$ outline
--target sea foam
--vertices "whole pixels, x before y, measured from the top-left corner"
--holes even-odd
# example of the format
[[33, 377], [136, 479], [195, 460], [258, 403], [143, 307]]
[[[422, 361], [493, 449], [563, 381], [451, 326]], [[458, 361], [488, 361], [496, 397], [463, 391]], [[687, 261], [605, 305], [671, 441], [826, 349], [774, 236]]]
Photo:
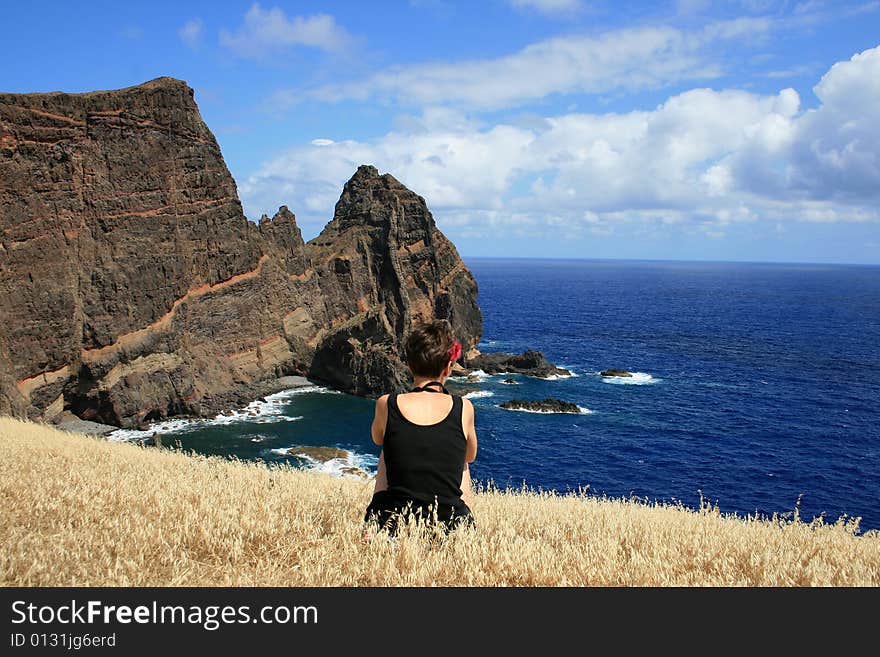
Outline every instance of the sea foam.
[[302, 420], [303, 416], [284, 415], [285, 407], [291, 399], [300, 394], [313, 393], [331, 394], [336, 392], [320, 386], [310, 385], [280, 391], [250, 402], [247, 406], [208, 418], [176, 418], [152, 423], [146, 430], [126, 429], [119, 429], [106, 435], [108, 440], [119, 442], [140, 440], [151, 437], [153, 433], [172, 434], [188, 432], [210, 426], [222, 426], [243, 423], [265, 424], [279, 422], [291, 422]]
[[451, 377], [456, 384], [463, 385], [471, 384], [486, 381], [491, 377], [486, 372], [480, 369], [471, 372], [466, 376], [459, 376]]
[[662, 381], [662, 379], [658, 379], [647, 373], [637, 372], [633, 372], [631, 377], [623, 377], [611, 376], [602, 377], [603, 383], [619, 385], [643, 385], [654, 384]]
[[494, 392], [486, 390], [476, 390], [468, 393], [464, 395], [464, 398], [473, 399], [490, 397], [494, 396]]
[[559, 367], [562, 369], [566, 369], [571, 373], [567, 374], [553, 374], [546, 377], [538, 377], [547, 380], [555, 380], [573, 378], [579, 377], [579, 375], [570, 369], [560, 365]]
[[378, 466], [378, 457], [371, 454], [363, 454], [346, 450], [346, 456], [324, 460], [316, 459], [306, 454], [291, 454], [288, 450], [296, 448], [293, 446], [285, 448], [275, 448], [267, 451], [278, 456], [299, 460], [304, 470], [326, 474], [333, 476], [342, 477], [362, 478], [362, 476], [370, 477], [374, 475]]

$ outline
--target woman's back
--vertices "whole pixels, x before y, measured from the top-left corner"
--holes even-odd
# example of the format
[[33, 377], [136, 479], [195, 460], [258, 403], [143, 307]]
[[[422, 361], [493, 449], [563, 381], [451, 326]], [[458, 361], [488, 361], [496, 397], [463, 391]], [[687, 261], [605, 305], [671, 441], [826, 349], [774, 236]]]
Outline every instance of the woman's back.
[[462, 423], [462, 398], [454, 395], [408, 393], [390, 395], [388, 399], [388, 415], [384, 437], [384, 456], [387, 475], [388, 491], [427, 503], [436, 500], [442, 504], [458, 507], [462, 506], [462, 471], [465, 460], [467, 440]]

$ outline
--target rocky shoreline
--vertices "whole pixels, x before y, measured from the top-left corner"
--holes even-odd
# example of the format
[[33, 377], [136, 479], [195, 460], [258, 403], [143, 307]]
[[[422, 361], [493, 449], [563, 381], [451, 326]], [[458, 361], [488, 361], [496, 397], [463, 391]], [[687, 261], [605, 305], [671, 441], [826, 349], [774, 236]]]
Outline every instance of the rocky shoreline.
[[[208, 419], [240, 409], [257, 399], [286, 390], [321, 385], [304, 377], [291, 375], [247, 385], [243, 384], [221, 395], [216, 395], [204, 398], [199, 406], [200, 413], [184, 413], [168, 416], [155, 421], [164, 421], [172, 419]], [[83, 420], [69, 411], [63, 411], [49, 423], [60, 429], [69, 432], [102, 436], [113, 432], [122, 427], [88, 420]], [[142, 422], [133, 428], [140, 430], [148, 430], [153, 422]]]
[[[299, 375], [289, 375], [252, 383], [240, 383], [224, 391], [204, 396], [185, 413], [173, 413], [148, 421], [142, 421], [129, 429], [148, 430], [154, 422], [175, 419], [208, 419], [243, 408], [253, 401], [281, 391], [311, 386], [325, 386], [321, 383]], [[570, 376], [571, 372], [550, 363], [540, 351], [529, 350], [520, 355], [497, 352], [483, 354], [472, 350], [472, 357], [466, 361], [468, 367], [456, 366], [455, 376], [464, 377], [475, 376], [475, 372], [482, 371], [489, 375], [500, 374], [517, 374], [542, 378], [553, 376]], [[104, 436], [122, 427], [77, 417], [67, 409], [54, 417], [50, 423], [62, 430], [77, 433]], [[464, 394], [466, 390], [453, 380], [449, 385], [455, 394]], [[506, 379], [505, 383], [516, 384], [515, 379]], [[547, 412], [580, 412], [570, 411], [542, 411]]]

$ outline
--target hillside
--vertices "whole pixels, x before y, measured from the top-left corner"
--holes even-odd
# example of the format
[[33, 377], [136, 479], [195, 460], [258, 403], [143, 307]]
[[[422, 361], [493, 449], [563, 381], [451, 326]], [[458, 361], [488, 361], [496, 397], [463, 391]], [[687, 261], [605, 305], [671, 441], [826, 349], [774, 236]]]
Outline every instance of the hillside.
[[389, 542], [382, 535], [366, 542], [360, 518], [371, 493], [372, 482], [309, 473], [104, 441], [0, 416], [0, 493], [2, 497], [0, 583], [6, 586], [88, 585], [135, 586], [597, 586], [716, 585], [755, 586], [880, 586], [880, 534], [874, 531], [856, 536], [854, 523], [822, 524], [725, 516], [708, 507], [699, 513], [676, 507], [602, 498], [490, 490], [477, 493], [474, 507], [479, 529], [459, 532], [438, 543], [414, 532]]

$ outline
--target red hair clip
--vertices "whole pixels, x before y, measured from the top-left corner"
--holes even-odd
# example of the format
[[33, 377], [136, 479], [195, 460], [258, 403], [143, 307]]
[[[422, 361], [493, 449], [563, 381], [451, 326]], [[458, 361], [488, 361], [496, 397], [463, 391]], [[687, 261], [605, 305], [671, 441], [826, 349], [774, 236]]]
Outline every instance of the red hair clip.
[[449, 356], [450, 362], [456, 362], [460, 358], [462, 351], [462, 345], [457, 339], [453, 344], [453, 345], [449, 352]]

